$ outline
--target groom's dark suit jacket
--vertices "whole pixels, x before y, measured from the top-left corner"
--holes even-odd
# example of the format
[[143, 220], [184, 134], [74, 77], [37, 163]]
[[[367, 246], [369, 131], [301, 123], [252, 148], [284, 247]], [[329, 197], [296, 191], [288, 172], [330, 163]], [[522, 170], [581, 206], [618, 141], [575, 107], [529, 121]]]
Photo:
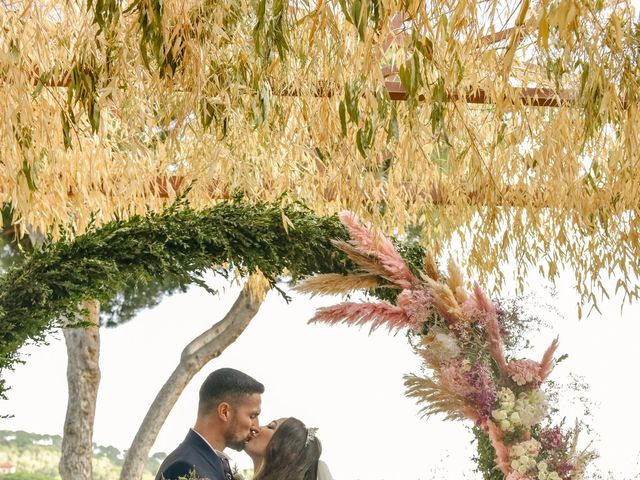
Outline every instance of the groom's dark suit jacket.
[[221, 460], [207, 443], [193, 430], [190, 430], [183, 442], [170, 454], [165, 459], [159, 469], [155, 480], [176, 480], [180, 477], [188, 477], [194, 470], [198, 479], [219, 480], [225, 479]]

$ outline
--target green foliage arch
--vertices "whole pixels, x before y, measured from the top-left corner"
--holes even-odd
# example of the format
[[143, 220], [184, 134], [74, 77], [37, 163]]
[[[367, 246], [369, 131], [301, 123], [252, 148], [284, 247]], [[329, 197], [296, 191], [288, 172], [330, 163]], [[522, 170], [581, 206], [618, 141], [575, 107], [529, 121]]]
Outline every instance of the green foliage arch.
[[[280, 203], [251, 203], [238, 199], [220, 203], [207, 209], [195, 210], [181, 200], [160, 213], [134, 216], [126, 220], [116, 220], [73, 238], [67, 236], [56, 242], [49, 241], [29, 254], [25, 261], [9, 270], [0, 279], [0, 372], [10, 369], [20, 360], [18, 349], [27, 342], [42, 343], [50, 331], [63, 325], [66, 319], [72, 319], [82, 312], [82, 301], [93, 299], [108, 303], [124, 290], [152, 288], [156, 284], [169, 291], [186, 288], [194, 282], [210, 291], [201, 275], [213, 266], [224, 276], [233, 270], [245, 276], [259, 269], [274, 287], [279, 276], [287, 274], [293, 279], [316, 273], [346, 273], [353, 266], [345, 255], [333, 247], [330, 240], [347, 238], [346, 232], [336, 216], [319, 216], [300, 204], [284, 206]], [[400, 245], [400, 250], [412, 264], [422, 258], [423, 253], [419, 245]], [[393, 300], [394, 292], [381, 289], [376, 295]], [[7, 386], [0, 377], [0, 396], [4, 396]]]

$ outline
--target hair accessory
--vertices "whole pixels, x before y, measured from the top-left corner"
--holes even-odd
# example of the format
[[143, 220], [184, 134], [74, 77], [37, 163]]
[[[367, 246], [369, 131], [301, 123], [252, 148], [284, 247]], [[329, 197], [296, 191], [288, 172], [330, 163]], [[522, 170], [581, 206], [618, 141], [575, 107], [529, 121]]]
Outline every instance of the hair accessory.
[[305, 447], [307, 447], [311, 441], [312, 440], [316, 438], [316, 434], [319, 428], [315, 427], [310, 427], [308, 428], [307, 429], [307, 435], [305, 443]]

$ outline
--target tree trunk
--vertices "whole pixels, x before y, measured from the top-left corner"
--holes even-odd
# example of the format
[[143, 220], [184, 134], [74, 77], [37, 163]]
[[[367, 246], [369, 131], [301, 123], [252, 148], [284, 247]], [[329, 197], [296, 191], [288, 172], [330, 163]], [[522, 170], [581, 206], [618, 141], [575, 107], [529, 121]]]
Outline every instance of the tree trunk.
[[[59, 466], [59, 472], [63, 480], [92, 480], [93, 438], [93, 431], [98, 388], [100, 380], [99, 357], [100, 344], [99, 335], [99, 318], [100, 306], [98, 301], [88, 301], [84, 304], [87, 314], [83, 320], [93, 325], [85, 328], [62, 328], [67, 349], [68, 364], [67, 368], [68, 398]], [[38, 248], [44, 242], [44, 233], [27, 226], [27, 231], [33, 247]]]
[[63, 332], [66, 343], [68, 358], [67, 377], [69, 394], [65, 422], [59, 471], [63, 480], [92, 480], [93, 441], [92, 441], [97, 395], [100, 378], [99, 359], [99, 304], [96, 300], [85, 304], [87, 311], [86, 320], [94, 325], [86, 328], [64, 328]]
[[258, 311], [263, 301], [263, 295], [255, 295], [247, 282], [232, 307], [222, 320], [196, 338], [183, 350], [180, 361], [176, 368], [158, 393], [147, 413], [126, 455], [120, 478], [122, 480], [139, 480], [142, 475], [151, 449], [161, 428], [180, 395], [191, 379], [211, 360], [219, 356], [227, 347], [233, 343], [249, 324]]

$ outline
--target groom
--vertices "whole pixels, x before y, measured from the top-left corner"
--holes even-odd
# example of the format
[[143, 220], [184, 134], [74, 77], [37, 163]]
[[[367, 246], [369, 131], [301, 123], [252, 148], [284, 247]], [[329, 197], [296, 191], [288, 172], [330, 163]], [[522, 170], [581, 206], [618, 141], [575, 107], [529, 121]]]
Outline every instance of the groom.
[[261, 395], [264, 391], [264, 385], [242, 372], [229, 368], [222, 368], [211, 373], [200, 388], [197, 420], [194, 427], [190, 430], [182, 443], [164, 460], [157, 473], [156, 480], [176, 480], [181, 477], [214, 480], [233, 480], [227, 456], [222, 452], [227, 447], [240, 451], [251, 438], [259, 432], [258, 419], [261, 409]]

